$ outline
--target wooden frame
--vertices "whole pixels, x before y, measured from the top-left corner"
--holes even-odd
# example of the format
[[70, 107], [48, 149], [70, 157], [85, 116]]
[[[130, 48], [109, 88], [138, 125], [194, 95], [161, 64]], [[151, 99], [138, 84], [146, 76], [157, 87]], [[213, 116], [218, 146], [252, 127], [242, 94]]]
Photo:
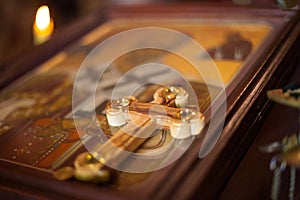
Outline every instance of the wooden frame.
[[[250, 69], [240, 73], [233, 81], [234, 84], [228, 86], [229, 95], [227, 99], [228, 108], [226, 116], [226, 121], [222, 135], [217, 144], [207, 157], [199, 160], [198, 156], [199, 148], [202, 144], [204, 135], [198, 136], [189, 149], [181, 158], [171, 165], [153, 173], [145, 180], [128, 188], [118, 189], [108, 186], [101, 186], [74, 181], [60, 182], [54, 179], [51, 174], [46, 173], [18, 165], [2, 161], [0, 166], [1, 188], [7, 196], [18, 196], [60, 198], [70, 197], [81, 198], [127, 198], [134, 197], [144, 199], [187, 198], [200, 197], [205, 199], [215, 197], [219, 194], [256, 135], [265, 117], [268, 113], [270, 105], [265, 95], [265, 91], [282, 85], [291, 72], [297, 53], [297, 45], [299, 45], [299, 14], [295, 11], [281, 11], [277, 9], [260, 9], [242, 8], [237, 11], [235, 7], [198, 6], [180, 5], [170, 6], [164, 5], [154, 11], [153, 7], [125, 7], [111, 9], [103, 18], [95, 14], [65, 31], [66, 34], [56, 36], [46, 44], [33, 50], [25, 60], [21, 59], [5, 67], [1, 84], [2, 92], [10, 83], [47, 60], [66, 45], [72, 43], [105, 21], [120, 18], [133, 19], [141, 17], [146, 18], [182, 18], [195, 19], [200, 18], [209, 19], [222, 18], [244, 20], [260, 20], [270, 23], [273, 27], [272, 32], [251, 58], [246, 61], [245, 66], [249, 66]], [[245, 79], [245, 72], [250, 75]]]

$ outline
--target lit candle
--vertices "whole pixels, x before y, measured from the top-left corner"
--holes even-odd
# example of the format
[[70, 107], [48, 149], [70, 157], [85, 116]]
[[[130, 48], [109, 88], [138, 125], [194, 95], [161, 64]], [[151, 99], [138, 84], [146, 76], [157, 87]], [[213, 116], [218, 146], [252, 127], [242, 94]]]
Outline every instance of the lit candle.
[[34, 44], [37, 45], [41, 44], [48, 40], [50, 37], [52, 33], [54, 28], [54, 24], [52, 19], [50, 16], [50, 12], [48, 6], [44, 5], [39, 7], [36, 13], [35, 21], [33, 27], [33, 36]]

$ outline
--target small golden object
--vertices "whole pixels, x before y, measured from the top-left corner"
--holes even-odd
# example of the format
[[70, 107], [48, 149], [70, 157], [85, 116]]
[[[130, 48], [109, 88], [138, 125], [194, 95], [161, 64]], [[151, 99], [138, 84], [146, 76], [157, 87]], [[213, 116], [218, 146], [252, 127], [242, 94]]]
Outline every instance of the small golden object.
[[283, 154], [283, 160], [290, 166], [297, 167], [295, 168], [300, 168], [300, 145], [297, 145], [297, 146], [289, 150], [288, 150], [284, 153]]
[[85, 153], [82, 153], [78, 156], [77, 157], [74, 163], [75, 169], [74, 174], [74, 178], [78, 180], [86, 182], [99, 183], [106, 183], [110, 181], [111, 177], [110, 172], [102, 167], [104, 167], [104, 165], [103, 164], [93, 157], [93, 155], [87, 152], [83, 152]]
[[281, 89], [276, 89], [272, 90], [269, 90], [267, 93], [268, 98], [273, 101], [277, 103], [278, 103], [292, 107], [300, 109], [300, 98], [297, 98], [291, 95], [291, 93], [287, 92], [285, 92]]
[[165, 88], [162, 93], [162, 96], [168, 100], [168, 101], [174, 99], [179, 92], [179, 91], [178, 89], [174, 87], [169, 87], [171, 88]]
[[74, 175], [74, 168], [72, 167], [67, 166], [62, 168], [61, 168], [54, 172], [53, 174], [56, 179], [62, 181], [67, 180], [73, 177]]

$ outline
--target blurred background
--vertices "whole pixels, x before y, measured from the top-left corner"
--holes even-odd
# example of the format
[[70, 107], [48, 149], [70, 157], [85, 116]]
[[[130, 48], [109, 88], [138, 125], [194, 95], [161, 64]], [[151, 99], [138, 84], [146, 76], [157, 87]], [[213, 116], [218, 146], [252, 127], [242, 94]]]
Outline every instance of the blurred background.
[[[33, 47], [33, 40], [32, 29], [36, 12], [39, 6], [45, 4], [49, 6], [51, 16], [54, 20], [55, 32], [58, 32], [67, 26], [76, 22], [76, 20], [94, 12], [101, 12], [109, 7], [122, 4], [144, 4], [167, 3], [176, 3], [180, 2], [185, 3], [189, 3], [189, 1], [177, 0], [114, 0], [110, 1], [96, 0], [43, 0], [45, 1], [37, 0], [9, 0], [9, 1], [0, 1], [0, 26], [1, 24], [0, 33], [0, 66], [3, 66], [24, 53], [30, 51]], [[210, 3], [214, 2], [228, 4], [226, 3], [243, 4], [249, 6], [259, 6], [263, 7], [276, 5], [276, 0], [221, 0], [209, 1], [201, 0], [200, 3]]]
[[106, 1], [76, 0], [54, 0], [50, 1], [30, 0], [26, 0], [22, 1], [18, 0], [0, 1], [0, 22], [1, 26], [0, 31], [0, 66], [9, 63], [10, 60], [27, 51], [33, 48], [33, 36], [32, 29], [36, 12], [38, 7], [45, 4], [49, 6], [50, 14], [54, 22], [55, 33], [59, 31], [64, 27], [69, 25], [74, 22], [79, 18], [95, 10], [100, 10], [107, 6]]

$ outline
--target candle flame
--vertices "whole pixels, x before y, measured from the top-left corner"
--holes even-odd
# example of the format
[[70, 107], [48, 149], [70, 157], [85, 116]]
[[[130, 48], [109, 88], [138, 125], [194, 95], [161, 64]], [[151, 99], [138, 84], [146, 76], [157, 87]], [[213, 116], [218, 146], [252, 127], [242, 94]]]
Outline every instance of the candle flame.
[[35, 20], [37, 28], [41, 30], [43, 30], [47, 29], [48, 26], [49, 28], [50, 22], [50, 12], [48, 6], [44, 5], [40, 7], [39, 8], [37, 11]]
[[50, 12], [48, 6], [44, 5], [37, 9], [35, 21], [33, 25], [33, 34], [34, 44], [37, 45], [41, 44], [47, 41], [50, 37], [54, 29], [54, 24], [53, 20], [50, 16]]

